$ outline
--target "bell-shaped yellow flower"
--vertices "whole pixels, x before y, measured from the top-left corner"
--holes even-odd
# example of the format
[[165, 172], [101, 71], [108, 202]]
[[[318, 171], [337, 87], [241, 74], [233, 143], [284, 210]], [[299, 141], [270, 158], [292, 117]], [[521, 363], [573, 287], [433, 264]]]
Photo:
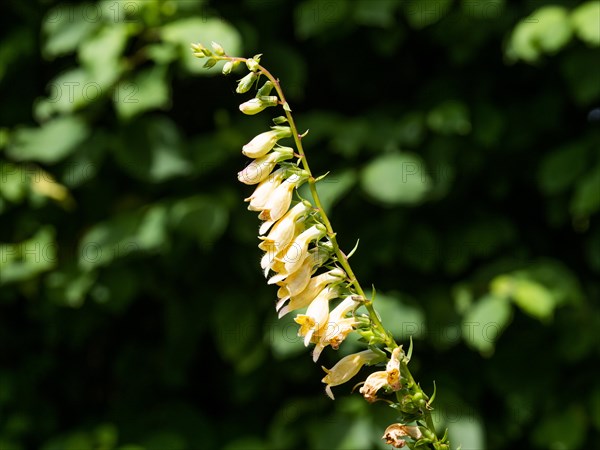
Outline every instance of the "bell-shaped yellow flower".
[[278, 96], [265, 96], [258, 98], [253, 98], [244, 103], [239, 105], [239, 108], [241, 112], [247, 115], [254, 115], [262, 111], [268, 107], [275, 106], [278, 104]]
[[325, 229], [320, 223], [309, 228], [296, 237], [293, 241], [287, 248], [285, 252], [282, 256], [278, 256], [275, 258], [284, 263], [285, 273], [290, 275], [300, 268], [306, 256], [310, 242], [319, 239], [325, 235]]
[[284, 169], [278, 169], [260, 183], [258, 185], [255, 189], [252, 195], [244, 200], [250, 202], [248, 208], [249, 210], [256, 211], [262, 211], [265, 207], [272, 196], [276, 188], [280, 186], [284, 178]]
[[293, 190], [306, 179], [298, 174], [292, 174], [290, 177], [282, 181], [280, 185], [275, 188], [265, 204], [264, 208], [258, 218], [265, 221], [277, 222], [288, 210], [292, 199]]
[[357, 322], [354, 317], [346, 317], [348, 313], [356, 309], [360, 304], [354, 300], [352, 296], [348, 296], [330, 312], [327, 325], [323, 329], [319, 331], [315, 341], [316, 345], [313, 351], [313, 361], [316, 362], [324, 348], [329, 345], [334, 349], [337, 350], [348, 334], [353, 331]]
[[284, 248], [294, 239], [296, 230], [296, 223], [300, 217], [306, 214], [311, 208], [301, 201], [288, 211], [272, 228], [267, 236], [258, 238], [263, 241], [257, 246], [262, 250], [266, 252], [272, 251], [276, 254]]
[[[290, 287], [283, 284], [278, 293], [279, 300], [275, 308], [279, 311], [279, 319], [291, 311], [303, 308], [309, 305], [312, 301], [326, 286], [343, 280], [346, 276], [345, 272], [342, 269], [336, 268], [330, 271], [323, 273], [311, 278], [304, 290], [297, 294], [292, 291]], [[283, 306], [288, 299], [289, 303], [285, 306]]]
[[405, 446], [406, 442], [404, 438], [409, 437], [417, 442], [423, 435], [419, 427], [417, 426], [408, 426], [400, 423], [396, 423], [387, 427], [382, 438], [389, 445], [395, 448], [401, 448]]
[[237, 175], [240, 182], [249, 185], [253, 185], [265, 180], [271, 173], [278, 162], [291, 158], [293, 155], [293, 149], [288, 147], [280, 147], [275, 150], [265, 155], [254, 160], [241, 171]]
[[328, 396], [332, 399], [334, 398], [331, 387], [337, 386], [347, 382], [357, 374], [363, 365], [370, 363], [381, 357], [380, 355], [370, 350], [366, 350], [353, 354], [351, 354], [343, 358], [330, 369], [322, 367], [326, 374], [326, 375], [322, 380], [322, 382], [327, 384], [325, 389]]
[[291, 131], [289, 127], [279, 127], [276, 129], [261, 133], [255, 137], [242, 148], [242, 154], [251, 158], [259, 158], [267, 154], [275, 145], [279, 139], [291, 136]]
[[327, 326], [327, 324], [329, 313], [329, 301], [334, 298], [339, 294], [335, 288], [325, 287], [309, 305], [305, 314], [300, 314], [293, 320], [301, 326], [298, 332], [298, 335], [304, 337], [304, 343], [306, 347], [309, 344], [313, 335], [323, 328]]
[[386, 370], [372, 373], [365, 381], [359, 391], [368, 402], [374, 402], [377, 398], [376, 394], [380, 389], [385, 387], [393, 391], [397, 391], [401, 388], [400, 379], [400, 356], [403, 354], [401, 346], [395, 348], [392, 352], [391, 357], [386, 366]]

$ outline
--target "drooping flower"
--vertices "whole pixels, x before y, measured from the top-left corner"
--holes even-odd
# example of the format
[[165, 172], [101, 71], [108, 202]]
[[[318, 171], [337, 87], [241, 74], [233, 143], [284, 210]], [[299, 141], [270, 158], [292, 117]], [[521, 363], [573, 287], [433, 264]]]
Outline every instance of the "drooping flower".
[[247, 210], [258, 211], [263, 211], [263, 210], [271, 197], [276, 188], [280, 186], [284, 179], [284, 169], [278, 169], [263, 181], [258, 184], [251, 196], [243, 200], [250, 202]]
[[[279, 319], [291, 311], [303, 308], [309, 305], [310, 303], [324, 287], [330, 284], [338, 282], [346, 277], [345, 273], [342, 269], [336, 268], [330, 271], [323, 273], [311, 278], [304, 290], [297, 294], [290, 292], [290, 287], [283, 283], [278, 293], [279, 300], [275, 308], [279, 311]], [[288, 299], [289, 303], [285, 306], [283, 306]]]
[[259, 215], [259, 219], [271, 222], [277, 222], [288, 210], [291, 203], [293, 190], [299, 186], [305, 179], [305, 177], [297, 174], [292, 174], [291, 176], [281, 182], [281, 184], [275, 188], [267, 200], [262, 211]]
[[261, 133], [255, 137], [242, 148], [242, 154], [251, 158], [258, 158], [263, 156], [269, 152], [275, 145], [279, 139], [291, 136], [291, 131], [289, 127], [276, 127], [276, 129]]
[[377, 398], [376, 394], [379, 390], [385, 387], [393, 391], [397, 391], [401, 388], [400, 377], [400, 356], [402, 353], [402, 346], [395, 348], [392, 352], [390, 359], [387, 364], [385, 371], [378, 371], [369, 375], [362, 386], [359, 391], [369, 403], [373, 403]]
[[323, 289], [309, 305], [305, 314], [298, 314], [294, 320], [301, 326], [298, 332], [299, 336], [304, 337], [304, 343], [306, 347], [310, 343], [312, 336], [320, 330], [327, 326], [329, 311], [329, 301], [338, 296], [337, 288], [327, 287]]
[[273, 226], [268, 235], [259, 237], [263, 241], [257, 246], [262, 250], [266, 252], [270, 251], [276, 254], [288, 245], [293, 240], [296, 227], [296, 223], [301, 216], [307, 213], [311, 209], [304, 202], [300, 202], [292, 208]]
[[290, 244], [282, 256], [276, 256], [276, 259], [284, 263], [284, 268], [285, 272], [288, 276], [298, 270], [304, 261], [308, 250], [309, 243], [319, 239], [325, 235], [325, 230], [321, 223], [310, 227], [295, 238]]
[[353, 317], [346, 317], [347, 314], [355, 309], [360, 304], [354, 300], [352, 296], [347, 296], [344, 300], [337, 305], [329, 314], [328, 322], [324, 328], [317, 333], [315, 341], [316, 345], [313, 351], [313, 361], [316, 362], [324, 348], [328, 345], [337, 350], [348, 334], [353, 330], [358, 321]]
[[334, 398], [331, 387], [337, 386], [347, 382], [357, 374], [363, 365], [373, 362], [382, 356], [369, 349], [353, 354], [348, 355], [339, 361], [330, 369], [322, 367], [326, 374], [326, 375], [322, 380], [322, 382], [327, 384], [325, 389], [328, 396], [332, 399]]
[[409, 437], [416, 441], [422, 437], [422, 433], [418, 426], [408, 426], [400, 423], [396, 423], [387, 427], [382, 438], [382, 439], [386, 441], [386, 444], [391, 445], [395, 448], [403, 448], [406, 444], [405, 437]]
[[271, 173], [278, 162], [289, 159], [293, 156], [293, 149], [288, 147], [280, 147], [275, 150], [254, 160], [238, 173], [238, 180], [245, 184], [251, 185], [256, 184], [266, 179]]

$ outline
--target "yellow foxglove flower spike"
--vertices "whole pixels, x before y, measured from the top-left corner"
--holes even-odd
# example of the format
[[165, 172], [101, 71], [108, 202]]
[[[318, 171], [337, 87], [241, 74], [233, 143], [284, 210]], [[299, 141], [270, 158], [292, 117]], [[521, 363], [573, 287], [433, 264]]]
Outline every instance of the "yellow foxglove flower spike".
[[353, 354], [348, 355], [339, 361], [330, 369], [322, 367], [326, 374], [326, 376], [321, 381], [327, 385], [325, 389], [328, 396], [332, 399], [334, 398], [331, 387], [337, 386], [347, 382], [357, 374], [363, 365], [370, 363], [382, 357], [380, 355], [369, 349]]

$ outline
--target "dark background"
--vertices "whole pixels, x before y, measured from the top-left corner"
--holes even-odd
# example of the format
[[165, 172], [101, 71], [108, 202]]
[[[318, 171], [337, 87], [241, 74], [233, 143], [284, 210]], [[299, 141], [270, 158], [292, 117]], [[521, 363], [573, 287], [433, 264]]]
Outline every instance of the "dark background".
[[232, 55], [263, 54], [262, 63], [280, 78], [301, 130], [311, 129], [304, 142], [314, 172], [331, 174], [319, 185], [342, 246], [348, 252], [360, 237], [360, 245], [351, 262], [363, 286], [377, 286], [376, 305], [386, 325], [406, 347], [413, 336], [412, 372], [429, 394], [437, 384], [434, 418], [440, 430], [448, 426], [453, 444], [466, 449], [538, 448], [559, 450], [592, 448], [600, 437], [599, 330], [600, 212], [600, 8], [597, 2], [410, 1], [248, 0], [239, 2], [167, 1], [109, 1], [90, 3], [5, 1], [0, 25], [0, 449], [88, 450], [281, 449], [385, 449], [379, 438], [395, 414], [382, 403], [370, 405], [351, 389], [354, 381], [335, 388], [336, 402], [324, 396], [320, 364], [330, 368], [341, 356], [362, 348], [351, 338], [336, 353], [328, 348], [315, 366], [290, 319], [275, 320], [275, 287], [267, 286], [260, 272], [256, 217], [242, 201], [253, 189], [237, 182], [235, 173], [247, 163], [240, 147], [269, 126], [272, 111], [248, 118], [236, 109], [249, 95], [234, 94], [244, 70], [225, 78], [190, 56], [189, 43], [217, 41]]

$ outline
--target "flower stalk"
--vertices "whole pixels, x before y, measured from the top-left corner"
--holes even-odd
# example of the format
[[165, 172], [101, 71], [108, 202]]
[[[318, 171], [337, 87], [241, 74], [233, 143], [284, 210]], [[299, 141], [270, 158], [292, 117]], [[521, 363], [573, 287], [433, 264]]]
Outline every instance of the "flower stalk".
[[[269, 131], [261, 133], [243, 147], [242, 153], [254, 160], [238, 174], [239, 181], [249, 185], [257, 185], [254, 192], [246, 201], [250, 201], [248, 209], [259, 212], [259, 219], [263, 221], [259, 231], [260, 249], [266, 251], [260, 263], [269, 284], [278, 284], [276, 309], [280, 317], [292, 311], [301, 310], [294, 320], [299, 326], [298, 335], [303, 338], [305, 345], [314, 344], [313, 357], [315, 363], [327, 345], [336, 350], [350, 332], [358, 332], [368, 349], [345, 357], [330, 369], [324, 368], [327, 395], [334, 399], [331, 387], [345, 383], [358, 374], [364, 366], [384, 365], [385, 370], [374, 372], [363, 383], [360, 392], [368, 402], [385, 401], [399, 413], [400, 423], [391, 424], [385, 431], [382, 439], [395, 448], [448, 450], [450, 446], [446, 436], [437, 436], [431, 413], [434, 395], [430, 399], [414, 379], [408, 367], [413, 342], [407, 356], [384, 326], [374, 306], [374, 296], [367, 296], [350, 265], [348, 256], [341, 250], [333, 227], [317, 191], [318, 178], [313, 175], [303, 145], [304, 134], [300, 134], [279, 80], [260, 63], [261, 55], [248, 58], [229, 56], [221, 46], [213, 42], [211, 51], [200, 44], [192, 44], [192, 50], [197, 58], [208, 58], [204, 66], [209, 68], [224, 60], [223, 74], [229, 74], [236, 67], [245, 65], [249, 72], [238, 81], [237, 93], [246, 93], [257, 87], [256, 96], [240, 105], [240, 112], [252, 116], [272, 107], [282, 107], [284, 115], [273, 119], [276, 125]], [[293, 206], [292, 195], [303, 182], [308, 183], [314, 206], [302, 199]], [[295, 149], [279, 146], [278, 141], [292, 137]], [[293, 156], [298, 158], [297, 164], [285, 162]], [[357, 310], [363, 306], [367, 314], [358, 315]], [[261, 76], [268, 80], [258, 89]], [[327, 271], [316, 274], [323, 267]], [[337, 301], [337, 306], [330, 308], [331, 304]]]

